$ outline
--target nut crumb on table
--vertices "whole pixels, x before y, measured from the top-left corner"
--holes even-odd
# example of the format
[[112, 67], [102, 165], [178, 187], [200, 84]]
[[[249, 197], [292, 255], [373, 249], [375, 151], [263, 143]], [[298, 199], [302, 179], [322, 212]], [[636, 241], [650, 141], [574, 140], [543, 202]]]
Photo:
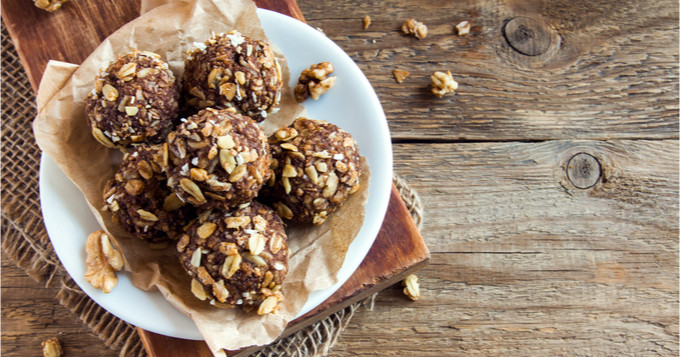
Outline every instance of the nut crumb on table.
[[440, 98], [449, 93], [455, 94], [455, 91], [458, 87], [458, 83], [454, 80], [450, 70], [445, 73], [440, 71], [435, 71], [431, 76], [431, 90], [434, 95], [440, 97]]
[[404, 34], [409, 35], [413, 35], [418, 39], [422, 39], [426, 37], [428, 33], [427, 26], [420, 22], [412, 18], [405, 21], [402, 25], [401, 29]]
[[393, 71], [393, 75], [398, 83], [402, 83], [410, 74], [411, 73], [405, 70], [400, 70], [396, 69], [394, 70]]
[[123, 266], [123, 259], [121, 254], [117, 249], [113, 247], [108, 235], [103, 230], [99, 230], [92, 233], [87, 237], [86, 246], [86, 251], [87, 255], [86, 262], [88, 268], [85, 274], [85, 278], [95, 289], [100, 289], [105, 293], [109, 293], [117, 286], [118, 280], [116, 274]]
[[53, 337], [41, 342], [43, 354], [44, 357], [59, 357], [63, 355], [63, 350], [61, 345], [59, 341], [56, 337]]
[[418, 277], [414, 274], [410, 274], [402, 282], [402, 286], [404, 286], [404, 291], [403, 289], [404, 294], [412, 300], [418, 300], [420, 297], [420, 290], [418, 281]]
[[369, 15], [365, 15], [363, 19], [363, 28], [367, 30], [371, 23], [371, 17]]
[[34, 0], [34, 5], [39, 8], [49, 12], [53, 12], [61, 8], [62, 5], [69, 1], [70, 0]]
[[297, 102], [302, 102], [311, 96], [315, 100], [328, 91], [334, 85], [337, 78], [336, 76], [329, 77], [328, 75], [334, 71], [333, 65], [329, 62], [320, 62], [322, 63], [315, 64], [302, 71], [297, 84], [294, 90], [295, 97]]
[[455, 26], [457, 34], [460, 36], [468, 34], [470, 31], [470, 23], [467, 21], [463, 21], [461, 22]]

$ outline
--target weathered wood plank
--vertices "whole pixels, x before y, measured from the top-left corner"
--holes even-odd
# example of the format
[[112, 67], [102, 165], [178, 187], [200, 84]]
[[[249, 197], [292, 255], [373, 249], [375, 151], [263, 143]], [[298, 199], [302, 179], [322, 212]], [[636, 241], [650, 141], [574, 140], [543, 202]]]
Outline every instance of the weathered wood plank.
[[[360, 312], [333, 350], [332, 356], [361, 356], [522, 355], [678, 355], [678, 140], [660, 141], [564, 141], [540, 143], [483, 143], [420, 145], [395, 144], [396, 170], [419, 192], [426, 208], [423, 234], [432, 253], [431, 263], [420, 274], [423, 299], [416, 302], [407, 301], [396, 288], [379, 295], [374, 312]], [[564, 163], [577, 152], [589, 152], [602, 163], [604, 177], [591, 190], [578, 190], [564, 180]]]
[[111, 357], [119, 355], [105, 346], [82, 322], [65, 307], [61, 305], [54, 297], [59, 289], [53, 288], [47, 288], [27, 276], [25, 272], [6, 259], [3, 253], [2, 260], [2, 341], [1, 354], [5, 356], [42, 356], [41, 342], [52, 337], [57, 337], [61, 342], [66, 356], [92, 356]]
[[[319, 1], [299, 1], [300, 5], [310, 25], [320, 28], [358, 63], [376, 89], [386, 112], [393, 138], [402, 141], [417, 139], [440, 140], [474, 140], [487, 141], [569, 139], [678, 138], [678, 2], [667, 0], [654, 2], [624, 1], [488, 1], [388, 0], [358, 4], [352, 0], [338, 0], [331, 7]], [[550, 49], [541, 56], [520, 55], [509, 46], [502, 33], [503, 23], [517, 15], [543, 21], [554, 36]], [[428, 93], [429, 76], [433, 71], [450, 69], [461, 86], [456, 95], [439, 99]], [[421, 40], [405, 36], [399, 30], [401, 23], [412, 16], [429, 26], [429, 35]], [[472, 29], [470, 35], [458, 37], [452, 27], [462, 20], [471, 21]], [[412, 74], [401, 84], [397, 84], [391, 74], [394, 68], [407, 69]], [[372, 23], [368, 30], [363, 30], [362, 17], [370, 14]]]

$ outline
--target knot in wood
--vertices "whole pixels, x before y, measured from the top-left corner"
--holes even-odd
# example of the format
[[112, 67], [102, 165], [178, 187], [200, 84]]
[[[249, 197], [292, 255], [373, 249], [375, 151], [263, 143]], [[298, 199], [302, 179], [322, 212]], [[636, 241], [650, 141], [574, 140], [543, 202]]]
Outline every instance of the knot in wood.
[[598, 181], [601, 175], [601, 166], [598, 160], [590, 154], [584, 153], [578, 153], [570, 158], [567, 165], [566, 171], [569, 182], [579, 189], [587, 189], [593, 187]]
[[549, 27], [539, 20], [525, 17], [516, 17], [507, 22], [503, 28], [503, 33], [506, 40], [511, 47], [518, 52], [530, 56], [536, 56], [545, 53], [548, 49], [551, 43], [551, 36]]

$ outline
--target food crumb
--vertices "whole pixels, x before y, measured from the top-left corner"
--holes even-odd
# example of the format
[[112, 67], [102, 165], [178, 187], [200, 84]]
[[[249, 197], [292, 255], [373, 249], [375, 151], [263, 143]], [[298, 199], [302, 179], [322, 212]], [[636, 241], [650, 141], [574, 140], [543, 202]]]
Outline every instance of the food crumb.
[[412, 300], [418, 300], [420, 297], [420, 290], [417, 275], [411, 274], [406, 277], [402, 282], [402, 286], [404, 286], [404, 291], [403, 289], [404, 294]]
[[449, 93], [455, 94], [455, 91], [458, 87], [458, 83], [454, 80], [452, 75], [450, 71], [445, 72], [435, 71], [431, 76], [431, 90], [434, 95], [440, 98]]
[[470, 31], [470, 23], [467, 21], [463, 21], [461, 22], [455, 26], [457, 33], [460, 36], [468, 34]]
[[393, 69], [393, 74], [397, 83], [402, 83], [410, 74], [411, 73], [405, 70], [401, 70], [395, 69], [394, 71]]
[[59, 341], [56, 337], [52, 337], [42, 342], [42, 349], [44, 357], [58, 357], [62, 356], [63, 352], [61, 345]]
[[365, 15], [363, 19], [363, 28], [367, 30], [371, 23], [371, 17], [369, 15]]
[[61, 6], [65, 3], [69, 1], [67, 0], [34, 0], [34, 5], [39, 8], [49, 12], [53, 12], [61, 8]]
[[403, 24], [401, 28], [402, 32], [407, 35], [413, 35], [418, 39], [422, 39], [426, 37], [428, 32], [427, 26], [420, 22], [413, 19], [407, 19]]

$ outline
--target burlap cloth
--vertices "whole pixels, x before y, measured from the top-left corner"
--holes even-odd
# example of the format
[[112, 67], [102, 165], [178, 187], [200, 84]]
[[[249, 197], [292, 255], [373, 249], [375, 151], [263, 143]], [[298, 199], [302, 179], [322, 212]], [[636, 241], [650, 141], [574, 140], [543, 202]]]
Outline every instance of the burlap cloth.
[[[36, 113], [34, 93], [3, 23], [2, 28], [2, 68], [1, 73], [2, 87], [1, 162], [2, 212], [1, 217], [2, 251], [30, 276], [47, 287], [58, 287], [56, 297], [60, 303], [66, 306], [75, 314], [110, 348], [119, 351], [120, 356], [147, 356], [135, 327], [109, 313], [94, 302], [73, 282], [58, 259], [49, 240], [42, 220], [38, 187], [40, 152], [34, 140], [31, 125]], [[371, 309], [375, 296], [350, 306], [284, 339], [277, 341], [258, 352], [253, 356], [322, 356], [327, 354], [349, 323], [356, 310], [364, 305]], [[394, 182], [419, 228], [422, 221], [422, 206], [416, 193], [402, 180], [395, 175]]]

